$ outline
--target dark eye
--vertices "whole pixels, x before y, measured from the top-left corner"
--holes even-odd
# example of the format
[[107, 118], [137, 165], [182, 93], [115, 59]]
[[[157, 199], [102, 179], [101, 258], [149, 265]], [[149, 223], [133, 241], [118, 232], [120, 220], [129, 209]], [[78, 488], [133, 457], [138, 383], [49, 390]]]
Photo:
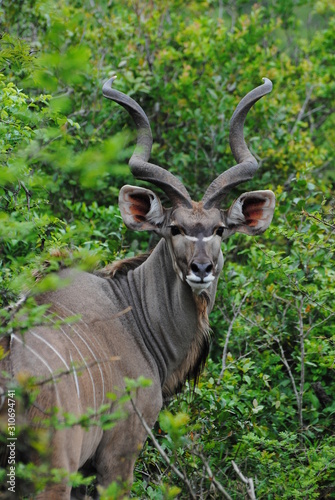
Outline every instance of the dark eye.
[[217, 236], [222, 237], [224, 229], [224, 227], [220, 226], [222, 227], [218, 227], [216, 231], [216, 235], [219, 235]]
[[181, 233], [180, 229], [176, 226], [171, 226], [171, 232], [172, 236], [175, 236], [181, 234]]

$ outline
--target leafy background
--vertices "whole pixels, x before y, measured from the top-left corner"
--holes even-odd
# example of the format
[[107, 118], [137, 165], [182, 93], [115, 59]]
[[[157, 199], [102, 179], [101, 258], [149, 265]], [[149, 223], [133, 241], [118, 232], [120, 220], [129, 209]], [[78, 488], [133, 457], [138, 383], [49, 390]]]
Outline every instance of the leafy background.
[[[248, 116], [245, 133], [252, 152], [260, 160], [260, 170], [248, 185], [235, 190], [228, 202], [244, 190], [271, 189], [276, 193], [277, 206], [272, 227], [261, 237], [234, 236], [223, 244], [225, 263], [211, 320], [214, 335], [210, 358], [196, 391], [189, 389], [168, 404], [155, 428], [156, 438], [169, 457], [165, 462], [150, 439], [137, 462], [131, 496], [139, 498], [253, 498], [249, 478], [253, 481], [257, 499], [335, 499], [335, 380], [334, 190], [335, 108], [334, 48], [335, 44], [335, 0], [297, 0], [252, 2], [241, 0], [209, 0], [184, 2], [180, 0], [74, 0], [9, 0], [0, 2], [0, 241], [1, 335], [6, 335], [14, 328], [26, 329], [43, 315], [28, 295], [57, 286], [56, 270], [67, 264], [90, 270], [154, 245], [150, 235], [125, 232], [117, 206], [118, 189], [125, 183], [134, 183], [126, 165], [133, 148], [133, 125], [124, 110], [102, 98], [102, 83], [117, 73], [117, 88], [135, 98], [148, 113], [154, 136], [153, 160], [181, 178], [195, 199], [200, 199], [209, 181], [234, 163], [228, 144], [229, 119], [240, 98], [267, 77], [273, 81], [274, 91], [258, 103]], [[45, 483], [45, 471], [32, 473], [22, 464], [21, 476], [30, 478], [37, 492]], [[124, 493], [114, 484], [102, 493], [102, 498], [124, 498]]]

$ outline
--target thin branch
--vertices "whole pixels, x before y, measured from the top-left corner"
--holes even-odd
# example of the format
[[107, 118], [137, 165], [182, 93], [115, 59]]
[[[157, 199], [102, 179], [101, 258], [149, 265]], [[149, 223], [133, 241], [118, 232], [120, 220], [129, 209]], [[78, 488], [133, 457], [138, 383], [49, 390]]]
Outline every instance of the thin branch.
[[28, 210], [30, 210], [30, 200], [32, 196], [31, 192], [28, 189], [25, 185], [23, 181], [19, 181], [19, 183], [22, 187], [24, 190], [26, 194], [27, 204]]
[[13, 125], [13, 122], [11, 122], [4, 120], [0, 118], [0, 120], [1, 122], [6, 124], [9, 125]]
[[299, 396], [295, 380], [293, 376], [293, 374], [290, 367], [285, 355], [283, 348], [278, 338], [274, 336], [274, 339], [278, 344], [280, 351], [281, 355], [281, 359], [283, 363], [286, 368], [290, 378], [295, 396], [296, 398], [298, 409], [299, 411]]
[[303, 306], [305, 298], [301, 297], [299, 307], [297, 307], [298, 317], [299, 323], [298, 329], [299, 333], [300, 347], [300, 378], [299, 401], [298, 409], [299, 413], [299, 421], [301, 429], [303, 428], [303, 416], [302, 412], [303, 404], [303, 397], [305, 378], [305, 351], [304, 338], [305, 340], [304, 331], [304, 327], [302, 311]]
[[302, 211], [303, 215], [305, 215], [305, 216], [313, 219], [329, 227], [334, 230], [335, 230], [335, 225], [334, 225], [323, 220], [313, 215], [308, 213], [307, 211], [303, 210]]
[[[236, 359], [238, 361], [242, 360], [242, 359], [250, 356], [254, 351], [254, 349], [251, 350], [243, 354], [239, 355]], [[232, 361], [226, 365], [226, 369], [229, 369], [230, 366], [235, 364], [236, 361], [233, 358], [233, 361]], [[268, 344], [264, 344], [265, 348], [268, 348]], [[242, 317], [244, 317], [243, 315]]]
[[282, 302], [286, 304], [287, 304], [288, 307], [292, 307], [292, 302], [284, 298], [279, 296], [275, 293], [273, 293], [273, 297], [277, 300]]
[[311, 110], [303, 116], [306, 118], [319, 111], [323, 110], [326, 107], [323, 105], [321, 105]]
[[115, 112], [111, 113], [110, 113], [108, 117], [104, 120], [103, 121], [99, 126], [95, 128], [94, 133], [96, 134], [100, 129], [104, 127], [113, 116], [114, 114], [115, 116]]
[[240, 314], [241, 309], [247, 298], [249, 294], [250, 293], [246, 293], [240, 303], [238, 307], [234, 312], [233, 318], [231, 319], [226, 336], [223, 352], [222, 357], [222, 367], [218, 380], [218, 384], [219, 384], [223, 376], [226, 369], [226, 361], [230, 336], [232, 332], [234, 324], [237, 318]]
[[168, 456], [158, 442], [152, 432], [151, 429], [140, 412], [132, 398], [130, 400], [132, 405], [135, 412], [139, 418], [142, 425], [152, 441], [155, 447], [158, 451], [164, 460], [177, 476], [182, 480], [189, 490], [190, 498], [196, 500], [196, 496], [193, 490], [189, 480], [187, 479], [186, 475], [179, 471], [175, 465], [171, 462]]
[[[324, 110], [324, 111], [321, 118], [314, 126], [314, 130], [318, 130], [323, 124], [327, 119], [330, 116], [334, 113], [335, 109], [335, 108], [329, 108], [331, 109]], [[313, 140], [315, 136], [313, 134], [312, 138]]]
[[14, 314], [19, 310], [20, 310], [26, 301], [28, 297], [27, 295], [23, 294], [22, 294], [17, 302], [9, 305], [4, 309]]
[[255, 493], [253, 480], [252, 478], [248, 478], [245, 476], [243, 474], [235, 462], [232, 459], [232, 464], [235, 471], [243, 483], [247, 485], [247, 493], [250, 499], [251, 500], [257, 500], [256, 497]]
[[270, 335], [270, 332], [259, 324], [254, 321], [250, 318], [246, 316], [242, 313], [241, 312], [241, 317], [246, 321], [250, 323], [251, 325], [256, 327], [265, 334], [268, 335]]
[[2, 325], [7, 323], [14, 318], [15, 314], [23, 307], [27, 300], [28, 296], [29, 295], [24, 294], [20, 295], [20, 296], [18, 301], [12, 304], [11, 304], [4, 308], [5, 311], [9, 312], [9, 318], [4, 318], [3, 322], [2, 320]]
[[203, 463], [209, 479], [213, 485], [217, 488], [226, 500], [232, 500], [232, 498], [221, 484], [216, 479], [208, 463], [205, 458], [201, 453], [197, 452], [194, 452], [192, 449], [192, 454], [199, 457], [202, 461]]
[[308, 336], [312, 329], [317, 328], [322, 325], [322, 324], [326, 322], [332, 317], [335, 315], [335, 311], [328, 316], [328, 317], [313, 325], [308, 329], [305, 335], [305, 339]]
[[311, 98], [312, 93], [314, 89], [314, 86], [312, 85], [307, 92], [305, 100], [299, 112], [295, 122], [290, 132], [291, 135], [293, 135], [296, 129], [299, 122], [302, 118], [304, 114], [309, 102]]

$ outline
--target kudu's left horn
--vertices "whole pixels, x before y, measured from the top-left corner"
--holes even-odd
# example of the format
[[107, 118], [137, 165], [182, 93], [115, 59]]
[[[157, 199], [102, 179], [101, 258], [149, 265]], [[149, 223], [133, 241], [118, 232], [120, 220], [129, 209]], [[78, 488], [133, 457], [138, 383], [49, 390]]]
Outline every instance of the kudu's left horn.
[[237, 164], [221, 174], [210, 184], [202, 200], [205, 209], [213, 207], [219, 208], [222, 200], [223, 195], [230, 191], [233, 187], [252, 178], [258, 168], [258, 162], [248, 149], [244, 139], [243, 128], [245, 119], [250, 109], [260, 98], [272, 91], [272, 83], [268, 78], [263, 78], [264, 84], [252, 90], [241, 100], [231, 118], [229, 138], [231, 149]]
[[186, 206], [190, 208], [192, 205], [191, 198], [183, 184], [172, 174], [168, 171], [154, 164], [148, 163], [151, 152], [152, 144], [153, 140], [149, 121], [145, 113], [139, 104], [131, 98], [123, 93], [112, 88], [112, 84], [116, 77], [114, 76], [103, 85], [103, 96], [116, 102], [125, 108], [131, 116], [134, 121], [137, 131], [137, 142], [135, 150], [129, 161], [129, 163], [132, 173], [136, 178], [147, 181], [161, 188], [166, 194], [174, 206], [181, 205]]

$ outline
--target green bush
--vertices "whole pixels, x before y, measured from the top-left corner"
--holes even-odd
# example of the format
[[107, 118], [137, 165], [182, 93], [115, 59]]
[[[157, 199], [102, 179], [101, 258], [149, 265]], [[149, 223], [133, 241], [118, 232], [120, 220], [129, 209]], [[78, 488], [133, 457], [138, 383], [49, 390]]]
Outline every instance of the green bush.
[[[334, 205], [334, 105], [335, 85], [333, 76], [335, 33], [334, 1], [294, 0], [288, 2], [206, 1], [111, 1], [29, 0], [0, 3], [0, 239], [1, 335], [40, 322], [45, 311], [36, 306], [28, 294], [57, 285], [53, 272], [65, 265], [79, 265], [87, 270], [145, 249], [152, 243], [148, 235], [125, 232], [117, 207], [117, 194], [121, 185], [132, 180], [126, 165], [133, 149], [132, 122], [123, 110], [102, 98], [101, 87], [105, 80], [117, 72], [116, 88], [136, 98], [150, 117], [154, 137], [153, 160], [181, 178], [195, 199], [200, 199], [210, 181], [234, 163], [228, 146], [229, 118], [241, 97], [267, 77], [274, 81], [274, 91], [255, 106], [246, 119], [245, 134], [251, 149], [261, 164], [253, 180], [233, 193], [236, 197], [242, 190], [273, 189], [277, 195], [277, 208], [273, 224], [264, 236], [252, 239], [237, 235], [223, 245], [225, 264], [218, 290], [216, 307], [212, 314], [213, 344], [207, 367], [194, 393], [190, 387], [168, 404], [155, 429], [155, 436], [170, 462], [165, 462], [149, 439], [137, 464], [132, 496], [140, 498], [251, 498], [250, 486], [252, 478], [257, 498], [333, 498], [335, 494], [334, 383], [335, 354]], [[41, 485], [49, 472], [42, 466], [41, 471], [22, 465], [22, 477]], [[102, 493], [102, 498], [122, 498], [125, 493], [113, 484]]]

